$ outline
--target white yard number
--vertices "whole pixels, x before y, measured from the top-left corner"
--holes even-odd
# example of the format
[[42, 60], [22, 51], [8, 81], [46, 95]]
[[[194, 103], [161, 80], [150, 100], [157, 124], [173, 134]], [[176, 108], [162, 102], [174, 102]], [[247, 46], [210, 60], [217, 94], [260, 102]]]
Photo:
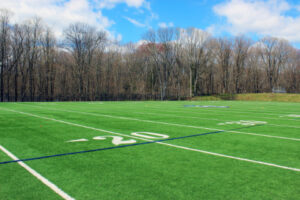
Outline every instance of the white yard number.
[[248, 126], [252, 126], [262, 124], [267, 124], [267, 122], [261, 121], [245, 120], [242, 120], [238, 121], [234, 121], [230, 122], [220, 123], [217, 125], [230, 125], [234, 124]]
[[[126, 140], [124, 140], [124, 137], [118, 136], [96, 136], [92, 138], [94, 139], [92, 140], [105, 140], [110, 137], [112, 138], [112, 142], [114, 145], [127, 144], [131, 144], [136, 143], [136, 140], [132, 139]], [[170, 137], [167, 135], [155, 133], [149, 132], [134, 132], [130, 134], [133, 136], [134, 136], [147, 139], [154, 139], [152, 140], [159, 139], [165, 139]], [[68, 142], [73, 142], [71, 143], [78, 142], [86, 142], [90, 140], [86, 139], [82, 138], [84, 139], [79, 139], [67, 141]]]
[[104, 140], [109, 137], [112, 137], [113, 138], [112, 143], [115, 145], [125, 144], [129, 144], [136, 143], [136, 140], [131, 139], [129, 140], [124, 140], [124, 138], [119, 136], [97, 136], [92, 139], [94, 140]]
[[131, 133], [131, 135], [141, 137], [148, 139], [165, 139], [170, 137], [167, 135], [155, 133], [147, 132], [133, 132], [135, 133]]

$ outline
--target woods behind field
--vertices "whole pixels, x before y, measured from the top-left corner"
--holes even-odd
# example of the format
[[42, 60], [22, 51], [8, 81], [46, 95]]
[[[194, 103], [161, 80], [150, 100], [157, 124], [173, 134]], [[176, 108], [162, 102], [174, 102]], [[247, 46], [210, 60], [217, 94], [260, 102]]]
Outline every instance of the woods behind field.
[[34, 18], [20, 24], [13, 24], [9, 11], [1, 10], [0, 15], [0, 101], [76, 101], [113, 100], [174, 100], [191, 98], [195, 96], [218, 94], [231, 94], [271, 92], [278, 89], [290, 93], [300, 93], [300, 55], [299, 50], [295, 48], [287, 41], [281, 38], [265, 37], [256, 41], [243, 36], [217, 38], [202, 30], [194, 28], [160, 28], [156, 30], [149, 30], [142, 38], [142, 44], [131, 43], [123, 45], [113, 43], [104, 31], [99, 31], [91, 25], [80, 23], [72, 23], [65, 30], [62, 38], [57, 38], [51, 29], [42, 23], [41, 18]]

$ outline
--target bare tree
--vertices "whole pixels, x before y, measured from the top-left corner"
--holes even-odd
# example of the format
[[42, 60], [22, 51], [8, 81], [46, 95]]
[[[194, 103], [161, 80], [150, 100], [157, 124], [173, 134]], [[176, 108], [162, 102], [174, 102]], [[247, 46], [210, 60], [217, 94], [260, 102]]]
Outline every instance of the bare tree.
[[170, 77], [171, 70], [175, 63], [174, 44], [172, 43], [174, 39], [175, 34], [174, 33], [174, 29], [172, 28], [161, 28], [159, 29], [158, 29], [156, 34], [154, 30], [149, 30], [144, 37], [148, 42], [147, 46], [146, 46], [154, 64], [156, 72], [157, 72], [160, 90], [160, 94], [161, 100], [165, 99], [169, 81]]
[[36, 84], [36, 75], [35, 75], [38, 65], [38, 59], [40, 55], [39, 54], [41, 53], [39, 43], [40, 43], [42, 34], [43, 28], [41, 24], [41, 19], [37, 17], [35, 17], [27, 22], [26, 27], [26, 39], [25, 43], [27, 54], [28, 67], [29, 83], [29, 92], [30, 100], [33, 101], [35, 100]]
[[232, 42], [230, 39], [226, 38], [220, 38], [219, 40], [218, 38], [216, 45], [217, 49], [216, 50], [216, 60], [219, 70], [219, 78], [220, 92], [224, 94], [225, 93], [229, 93], [230, 75], [231, 62], [232, 46]]
[[19, 88], [19, 70], [21, 62], [22, 57], [24, 52], [24, 40], [25, 36], [24, 29], [21, 27], [23, 26], [15, 25], [13, 28], [12, 37], [11, 35], [12, 54], [11, 67], [13, 71], [14, 75], [14, 95], [15, 101], [18, 101], [19, 99]]
[[289, 51], [288, 56], [289, 54], [289, 62], [287, 62], [282, 72], [281, 80], [280, 81], [281, 83], [287, 91], [287, 92], [294, 93], [299, 93], [300, 91], [300, 51], [292, 48]]
[[115, 41], [108, 41], [106, 34], [89, 25], [80, 23], [72, 24], [65, 31], [65, 46], [59, 45], [53, 32], [36, 17], [22, 24], [13, 25], [9, 23], [10, 12], [1, 10], [0, 17], [0, 94], [1, 101], [29, 101], [76, 100], [112, 100], [135, 99], [185, 99], [199, 95], [253, 92], [269, 92], [276, 87], [283, 87], [288, 92], [300, 92], [300, 53], [285, 40], [267, 37], [253, 44], [251, 40], [243, 36], [232, 38], [214, 38], [204, 31], [195, 28], [181, 29], [165, 28], [156, 30], [149, 30], [144, 37], [145, 41], [123, 45]]
[[288, 56], [288, 51], [289, 45], [287, 41], [278, 39], [279, 38], [268, 37], [266, 37], [261, 40], [261, 58], [264, 65], [266, 69], [267, 77], [268, 81], [269, 91], [272, 91], [273, 87], [276, 87], [278, 82], [279, 74], [281, 69], [285, 64], [287, 60]]
[[42, 60], [43, 68], [39, 70], [40, 74], [40, 95], [42, 95], [45, 100], [50, 101], [48, 100], [53, 100], [54, 96], [54, 91], [55, 71], [56, 51], [57, 47], [56, 42], [56, 40], [50, 28], [46, 28], [41, 38], [42, 52]]
[[187, 65], [189, 66], [190, 88], [190, 97], [194, 96], [192, 95], [197, 95], [197, 87], [199, 83], [199, 77], [200, 79], [202, 73], [204, 73], [205, 67], [207, 63], [206, 50], [206, 44], [210, 36], [208, 33], [198, 29], [192, 28], [190, 28], [186, 30], [184, 29], [179, 29], [180, 33], [179, 32], [180, 35], [179, 42], [183, 44], [182, 46], [183, 46], [185, 54]]
[[[87, 76], [89, 70], [92, 64], [93, 59], [95, 55], [97, 48], [101, 47], [106, 40], [106, 36], [105, 32], [101, 31], [97, 31], [95, 28], [83, 23], [75, 23], [77, 24], [72, 24], [65, 30], [66, 44], [66, 48], [68, 48], [72, 54], [75, 60], [76, 66], [74, 66], [75, 76], [78, 81], [78, 87], [77, 91], [79, 99], [83, 100], [87, 98], [89, 88], [89, 80]], [[87, 87], [84, 86], [86, 82]]]
[[166, 95], [166, 90], [167, 90], [171, 72], [172, 68], [174, 65], [175, 61], [175, 57], [173, 49], [173, 44], [172, 42], [174, 38], [174, 29], [172, 28], [161, 28], [157, 30], [158, 41], [162, 45], [158, 46], [158, 54], [160, 58], [161, 62], [160, 61], [160, 66], [158, 69], [159, 78], [161, 89], [161, 100], [164, 100]]
[[262, 92], [263, 91], [264, 79], [264, 70], [261, 65], [260, 52], [259, 48], [255, 46], [249, 48], [248, 55], [246, 70], [246, 75], [245, 79], [246, 83], [245, 88], [245, 92], [256, 93]]
[[245, 79], [243, 77], [245, 70], [246, 60], [248, 56], [248, 51], [251, 44], [251, 43], [250, 39], [248, 39], [242, 36], [239, 36], [235, 38], [233, 46], [233, 55], [234, 59], [233, 68], [234, 66], [233, 72], [233, 76], [235, 89], [235, 93], [240, 93], [242, 92], [242, 88], [241, 81]]
[[9, 47], [9, 41], [10, 27], [9, 22], [11, 13], [7, 10], [5, 10], [1, 9], [0, 12], [0, 69], [1, 67], [0, 74], [0, 101], [4, 101], [4, 70], [8, 67]]

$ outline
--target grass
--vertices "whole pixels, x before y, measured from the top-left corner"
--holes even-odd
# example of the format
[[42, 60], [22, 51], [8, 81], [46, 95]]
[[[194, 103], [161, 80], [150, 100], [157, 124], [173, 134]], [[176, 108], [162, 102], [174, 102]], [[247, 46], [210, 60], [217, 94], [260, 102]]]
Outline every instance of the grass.
[[[96, 102], [32, 103], [0, 103], [0, 144], [21, 159], [110, 147], [118, 147], [127, 144], [113, 145], [111, 137], [104, 140], [94, 140], [94, 136], [118, 136], [116, 133], [124, 134], [122, 141], [136, 140], [136, 144], [144, 143], [148, 139], [141, 137], [132, 138], [133, 132], [149, 132], [161, 134], [174, 138], [210, 132], [216, 132], [211, 134], [166, 141], [167, 144], [154, 143], [100, 151], [28, 161], [24, 162], [75, 199], [223, 199], [271, 199], [300, 199], [300, 172], [287, 169], [189, 150], [188, 148], [269, 163], [292, 168], [300, 169], [300, 122], [300, 103], [233, 101], [202, 101], [150, 102]], [[10, 200], [27, 199], [62, 199], [59, 196], [16, 163], [0, 164], [0, 199]], [[218, 108], [184, 107], [184, 105], [230, 106], [230, 108]], [[242, 125], [240, 120], [262, 122], [267, 124], [255, 125]], [[12, 160], [4, 152], [0, 151], [0, 162]], [[83, 138], [89, 140], [85, 142], [66, 142]], [[152, 135], [158, 138], [153, 140], [160, 140], [157, 135]], [[222, 125], [227, 122], [236, 122]], [[228, 130], [218, 132], [215, 130]]]
[[200, 101], [209, 101], [228, 100], [249, 101], [263, 101], [282, 102], [300, 102], [300, 94], [290, 94], [272, 93], [251, 93], [247, 94], [227, 94], [221, 95], [203, 96], [195, 97], [191, 100]]

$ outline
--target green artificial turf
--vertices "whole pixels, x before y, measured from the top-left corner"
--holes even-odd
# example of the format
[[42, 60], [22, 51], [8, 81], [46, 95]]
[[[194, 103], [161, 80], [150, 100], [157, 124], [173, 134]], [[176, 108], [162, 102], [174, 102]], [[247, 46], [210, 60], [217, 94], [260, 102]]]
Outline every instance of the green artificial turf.
[[[267, 200], [286, 199], [295, 200], [300, 199], [300, 172], [282, 168], [219, 156], [189, 150], [198, 150], [273, 164], [300, 170], [300, 103], [229, 101], [202, 101], [150, 102], [92, 102], [0, 103], [0, 144], [20, 159], [34, 158], [65, 153], [122, 146], [127, 144], [114, 145], [111, 137], [104, 140], [92, 140], [95, 136], [119, 136], [123, 133], [123, 141], [136, 140], [136, 144], [148, 142], [146, 138], [139, 137], [133, 138], [132, 132], [148, 132], [168, 135], [169, 139], [205, 133], [212, 133], [156, 143], [128, 146], [120, 148], [27, 161], [25, 163], [75, 199], [91, 200], [100, 199], [114, 200], [119, 199], [185, 199], [232, 199], [262, 199]], [[17, 163], [0, 164], [0, 200], [49, 199], [63, 199], [55, 193]], [[264, 122], [260, 125], [241, 125], [239, 120]], [[187, 105], [229, 106], [229, 108], [204, 107], [183, 107]], [[0, 162], [13, 160], [0, 150]], [[68, 140], [88, 139], [84, 142], [68, 142]]]

